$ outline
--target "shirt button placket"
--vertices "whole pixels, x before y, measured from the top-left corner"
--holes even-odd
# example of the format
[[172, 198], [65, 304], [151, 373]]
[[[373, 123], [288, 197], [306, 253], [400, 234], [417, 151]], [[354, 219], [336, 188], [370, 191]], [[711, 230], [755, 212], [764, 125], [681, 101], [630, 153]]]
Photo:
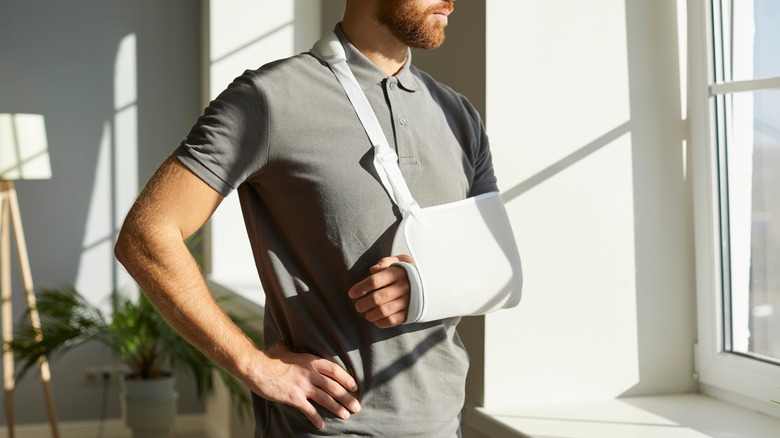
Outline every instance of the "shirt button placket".
[[414, 144], [405, 111], [405, 107], [403, 103], [403, 99], [407, 98], [409, 93], [403, 91], [397, 77], [388, 78], [385, 86], [386, 94], [391, 114], [394, 118], [395, 134], [395, 140], [397, 151], [399, 158], [399, 165], [403, 168], [407, 167], [416, 163], [416, 157]]
[[[396, 88], [397, 84], [396, 80], [390, 78], [388, 86], [390, 91], [394, 91]], [[407, 121], [404, 117], [400, 117], [399, 116], [398, 121], [400, 125], [405, 126], [407, 122]]]

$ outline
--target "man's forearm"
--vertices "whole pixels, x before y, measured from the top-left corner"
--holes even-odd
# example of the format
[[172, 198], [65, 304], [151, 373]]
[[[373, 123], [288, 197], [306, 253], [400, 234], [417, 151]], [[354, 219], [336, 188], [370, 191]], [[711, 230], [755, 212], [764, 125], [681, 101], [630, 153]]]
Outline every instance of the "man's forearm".
[[141, 230], [127, 223], [119, 237], [115, 250], [118, 259], [136, 281], [153, 304], [173, 328], [215, 362], [228, 371], [242, 379], [246, 377], [248, 361], [255, 360], [251, 356], [263, 355], [232, 321], [215, 301], [202, 276], [195, 261], [184, 244], [180, 233], [173, 230], [147, 229]]

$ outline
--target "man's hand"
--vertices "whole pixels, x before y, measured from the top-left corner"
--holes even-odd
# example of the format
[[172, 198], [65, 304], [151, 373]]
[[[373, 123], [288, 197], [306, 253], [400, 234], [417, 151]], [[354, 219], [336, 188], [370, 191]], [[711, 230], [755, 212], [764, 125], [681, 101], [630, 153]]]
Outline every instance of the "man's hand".
[[285, 343], [281, 342], [266, 353], [269, 359], [258, 371], [260, 377], [248, 385], [262, 397], [275, 402], [287, 404], [300, 410], [307, 416], [314, 426], [320, 429], [325, 426], [323, 420], [311, 402], [315, 402], [345, 420], [360, 410], [360, 403], [349, 393], [357, 391], [358, 387], [353, 377], [336, 363], [313, 355], [290, 352]]
[[355, 304], [356, 310], [364, 315], [366, 319], [381, 328], [390, 328], [401, 324], [406, 320], [410, 298], [410, 284], [405, 270], [401, 267], [389, 265], [398, 262], [414, 263], [409, 255], [400, 255], [381, 259], [376, 265], [370, 268], [370, 276], [353, 286], [348, 292], [350, 297], [357, 300]]

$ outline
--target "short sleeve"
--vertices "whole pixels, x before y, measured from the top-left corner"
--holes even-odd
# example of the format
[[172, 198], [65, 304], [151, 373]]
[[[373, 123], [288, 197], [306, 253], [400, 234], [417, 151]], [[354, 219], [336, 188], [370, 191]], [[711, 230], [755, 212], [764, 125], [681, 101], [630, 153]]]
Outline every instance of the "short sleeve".
[[468, 197], [472, 197], [489, 192], [498, 191], [497, 182], [493, 167], [489, 141], [486, 131], [477, 111], [467, 100], [466, 105], [474, 122], [478, 127], [478, 134], [471, 144], [473, 149], [472, 153], [474, 169], [474, 176]]
[[236, 79], [215, 100], [210, 103], [179, 147], [174, 151], [174, 155], [187, 167], [214, 189], [226, 196], [248, 178], [261, 170], [267, 159], [268, 151], [268, 133], [269, 121], [268, 106], [259, 75], [255, 72], [248, 71]]

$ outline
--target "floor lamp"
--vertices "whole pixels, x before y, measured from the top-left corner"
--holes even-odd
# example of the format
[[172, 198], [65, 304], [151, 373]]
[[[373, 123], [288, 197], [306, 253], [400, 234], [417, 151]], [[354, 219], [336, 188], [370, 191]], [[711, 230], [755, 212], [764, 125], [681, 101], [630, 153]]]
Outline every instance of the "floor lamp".
[[[51, 171], [48, 154], [44, 120], [43, 116], [32, 114], [0, 114], [0, 291], [1, 295], [0, 312], [2, 327], [4, 381], [8, 436], [15, 438], [13, 395], [15, 384], [13, 352], [6, 346], [13, 337], [13, 328], [11, 292], [11, 250], [10, 239], [12, 231], [14, 236], [23, 286], [33, 328], [40, 334], [41, 325], [36, 303], [28, 255], [21, 220], [18, 201], [13, 181], [21, 179], [51, 179]], [[43, 357], [39, 362], [40, 377], [43, 387], [46, 406], [53, 438], [59, 438], [59, 434], [50, 383], [51, 377], [48, 363]]]

